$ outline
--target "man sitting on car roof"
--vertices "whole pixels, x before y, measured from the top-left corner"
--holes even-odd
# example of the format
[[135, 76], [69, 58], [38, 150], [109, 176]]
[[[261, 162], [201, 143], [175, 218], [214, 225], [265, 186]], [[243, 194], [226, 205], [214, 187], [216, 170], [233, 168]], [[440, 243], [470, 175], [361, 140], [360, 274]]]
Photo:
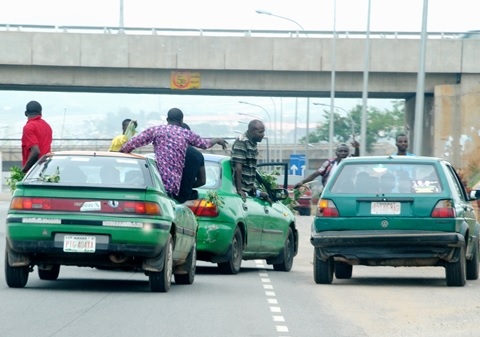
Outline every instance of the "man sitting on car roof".
[[125, 153], [129, 153], [135, 149], [149, 144], [153, 144], [156, 162], [167, 193], [181, 203], [179, 196], [182, 173], [185, 163], [186, 152], [189, 145], [205, 149], [209, 148], [217, 144], [221, 145], [223, 149], [226, 149], [227, 142], [222, 138], [205, 139], [190, 130], [182, 127], [183, 119], [183, 112], [177, 108], [173, 108], [168, 111], [167, 118], [167, 125], [159, 125], [151, 127], [136, 135], [123, 145], [120, 151]]

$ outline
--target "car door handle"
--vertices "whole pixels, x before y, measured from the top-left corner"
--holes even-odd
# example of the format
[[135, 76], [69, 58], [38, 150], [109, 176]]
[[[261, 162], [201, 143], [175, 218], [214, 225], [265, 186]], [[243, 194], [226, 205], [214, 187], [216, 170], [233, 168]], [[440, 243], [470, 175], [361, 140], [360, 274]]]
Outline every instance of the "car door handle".
[[264, 206], [264, 211], [267, 215], [269, 212], [269, 208], [266, 206]]
[[243, 202], [242, 207], [244, 211], [248, 211], [248, 207], [246, 203], [244, 203]]

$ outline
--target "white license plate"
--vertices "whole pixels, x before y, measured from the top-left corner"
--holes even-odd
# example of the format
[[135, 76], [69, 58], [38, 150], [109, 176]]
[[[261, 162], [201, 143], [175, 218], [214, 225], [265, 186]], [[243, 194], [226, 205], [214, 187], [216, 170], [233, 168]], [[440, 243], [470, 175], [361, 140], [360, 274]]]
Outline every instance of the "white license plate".
[[401, 210], [401, 203], [399, 202], [372, 202], [371, 205], [371, 214], [389, 215], [393, 215], [400, 214]]
[[96, 239], [94, 236], [72, 235], [67, 235], [64, 237], [63, 250], [64, 252], [68, 252], [89, 253], [95, 252]]

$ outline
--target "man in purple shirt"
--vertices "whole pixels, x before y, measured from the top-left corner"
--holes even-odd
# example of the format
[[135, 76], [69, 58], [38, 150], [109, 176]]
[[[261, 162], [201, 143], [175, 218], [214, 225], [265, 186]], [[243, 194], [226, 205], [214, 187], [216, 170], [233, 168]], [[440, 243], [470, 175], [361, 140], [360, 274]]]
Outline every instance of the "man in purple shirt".
[[185, 160], [186, 150], [189, 145], [204, 149], [210, 148], [216, 144], [222, 145], [223, 150], [227, 148], [227, 142], [223, 139], [219, 138], [209, 139], [204, 139], [192, 131], [182, 127], [183, 119], [183, 114], [181, 110], [177, 108], [173, 108], [168, 111], [167, 118], [167, 125], [158, 125], [147, 129], [132, 138], [123, 145], [120, 152], [129, 153], [135, 149], [152, 143], [154, 150], [156, 162], [166, 190], [175, 198], [179, 195], [180, 186]]

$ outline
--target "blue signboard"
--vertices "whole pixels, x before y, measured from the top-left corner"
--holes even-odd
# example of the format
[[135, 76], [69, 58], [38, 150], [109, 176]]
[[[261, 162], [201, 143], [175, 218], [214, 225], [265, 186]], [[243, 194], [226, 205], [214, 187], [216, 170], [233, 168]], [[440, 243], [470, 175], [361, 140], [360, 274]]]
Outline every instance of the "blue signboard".
[[289, 168], [289, 174], [292, 175], [304, 176], [305, 166], [305, 155], [303, 154], [292, 154], [290, 155]]

